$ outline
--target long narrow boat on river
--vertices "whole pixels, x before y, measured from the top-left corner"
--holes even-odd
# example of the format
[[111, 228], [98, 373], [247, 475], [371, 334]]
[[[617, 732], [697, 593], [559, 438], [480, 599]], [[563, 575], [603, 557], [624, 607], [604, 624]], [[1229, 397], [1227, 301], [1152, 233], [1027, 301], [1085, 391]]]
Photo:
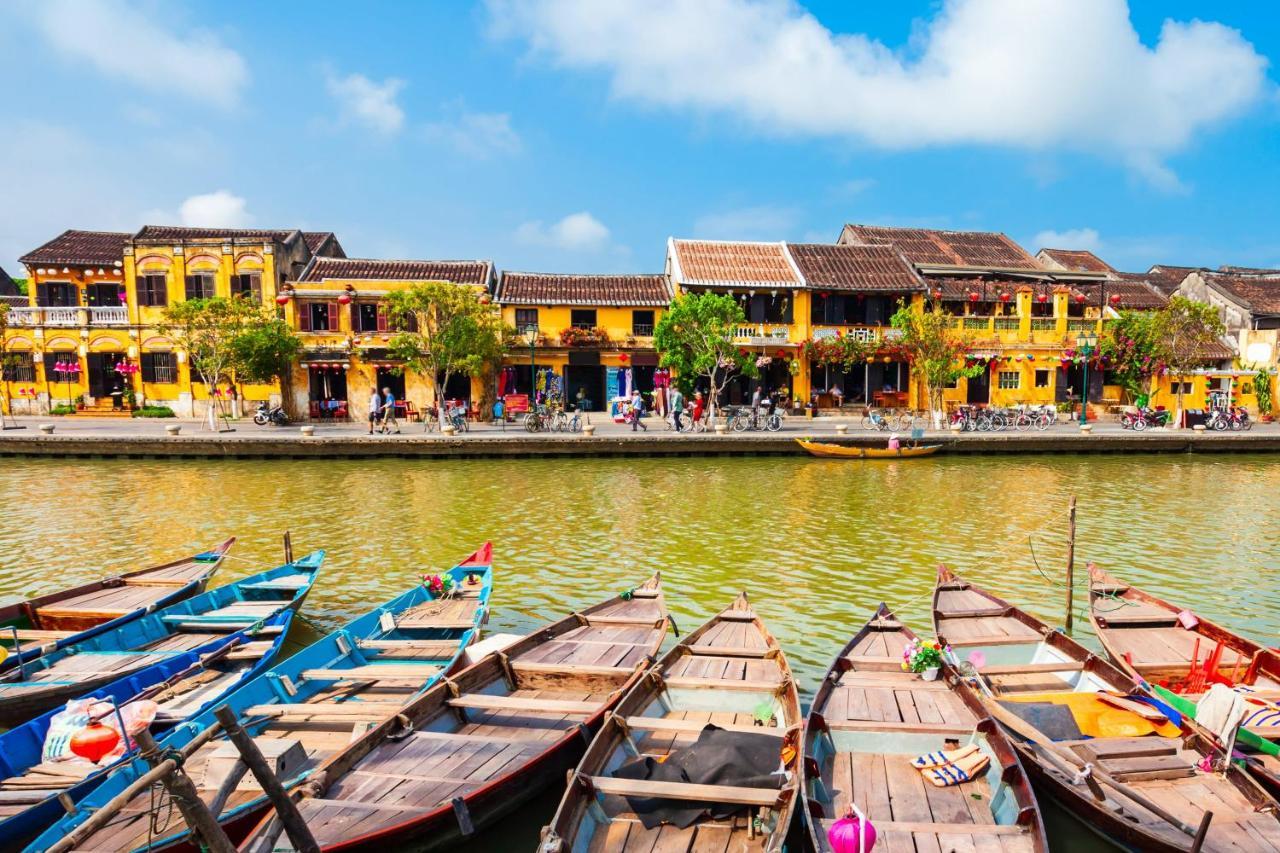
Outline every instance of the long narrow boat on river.
[[1, 671], [31, 661], [41, 655], [88, 639], [147, 613], [193, 596], [204, 590], [210, 578], [218, 569], [236, 540], [232, 537], [210, 550], [164, 564], [108, 577], [77, 586], [11, 603], [0, 608], [0, 645], [10, 654], [0, 665]]
[[[831, 852], [829, 833], [836, 820], [855, 814], [853, 806], [870, 822], [882, 844], [892, 850], [982, 850], [994, 853], [1046, 853], [1048, 846], [1037, 802], [1017, 755], [1003, 731], [993, 722], [974, 691], [947, 664], [937, 680], [924, 681], [919, 674], [903, 671], [904, 652], [917, 637], [882, 603], [870, 620], [839, 653], [815, 695], [806, 726], [804, 742], [806, 821], [814, 851]], [[945, 767], [935, 776], [952, 784], [938, 785], [913, 763], [918, 756], [936, 755], [945, 750], [976, 771], [962, 783]]]
[[981, 693], [985, 710], [1008, 731], [1026, 770], [1042, 793], [1060, 802], [1088, 827], [1128, 849], [1147, 851], [1238, 850], [1280, 851], [1280, 822], [1276, 803], [1238, 765], [1228, 762], [1210, 734], [1136, 686], [1126, 674], [1036, 618], [940, 566], [933, 601], [934, 629]]
[[[575, 766], [609, 710], [633, 687], [656, 656], [670, 624], [658, 574], [636, 588], [542, 628], [434, 686], [328, 760], [298, 792], [300, 812], [321, 850], [443, 849], [467, 843], [472, 834], [494, 822], [534, 795], [564, 785], [565, 772]], [[272, 812], [241, 845], [241, 851], [270, 851], [286, 841]]]
[[[283, 783], [296, 786], [313, 774], [317, 766], [385, 718], [396, 715], [405, 702], [456, 668], [466, 648], [478, 635], [487, 617], [492, 581], [492, 548], [488, 543], [442, 576], [451, 588], [438, 594], [424, 583], [369, 611], [257, 677], [218, 703], [230, 708], [267, 757]], [[74, 840], [75, 848], [121, 851], [191, 849], [193, 840], [184, 819], [175, 810], [160, 830], [152, 823], [154, 802], [148, 788], [127, 799], [128, 789], [150, 769], [140, 757], [118, 767], [101, 786], [27, 847], [30, 852], [46, 851], [63, 839]], [[221, 731], [195, 750], [183, 767], [207, 803], [214, 803], [237, 764], [239, 753]], [[256, 783], [245, 777], [228, 788], [214, 810], [228, 836], [238, 841], [269, 805]], [[218, 724], [211, 708], [179, 726], [159, 742], [161, 749], [182, 749]], [[99, 813], [110, 813], [110, 819], [98, 825]]]
[[[151, 701], [159, 706], [149, 730], [158, 738], [179, 724], [206, 710], [267, 669], [282, 648], [295, 611], [287, 606], [255, 626], [227, 635], [227, 642], [211, 652], [186, 651], [93, 691], [80, 699], [96, 699], [126, 711], [134, 702]], [[103, 781], [112, 768], [124, 761], [127, 756], [95, 763], [76, 757], [53, 759], [45, 754], [47, 737], [54, 717], [64, 709], [58, 708], [0, 735], [0, 835], [7, 849], [17, 849], [53, 823], [64, 812], [64, 802], [78, 803]]]
[[781, 648], [742, 593], [726, 608], [678, 644], [630, 690], [608, 716], [573, 775], [552, 823], [544, 831], [539, 853], [636, 853], [649, 850], [780, 851], [785, 841], [798, 794], [801, 717], [796, 684]]
[[830, 443], [817, 442], [809, 439], [797, 438], [796, 442], [807, 452], [816, 457], [858, 459], [885, 459], [916, 458], [930, 456], [938, 452], [942, 445], [926, 445], [901, 447], [894, 449], [882, 447], [849, 446]]
[[1237, 736], [1237, 744], [1255, 751], [1248, 765], [1255, 776], [1273, 795], [1280, 795], [1280, 749], [1275, 742], [1280, 736], [1280, 653], [1129, 584], [1090, 564], [1090, 620], [1102, 646], [1114, 663], [1148, 686], [1156, 695], [1182, 713], [1195, 716], [1197, 703], [1214, 682], [1232, 686], [1242, 693], [1249, 709]]
[[209, 652], [226, 643], [228, 636], [274, 615], [282, 608], [299, 609], [325, 556], [321, 550], [306, 557], [207, 592], [128, 621], [112, 629], [48, 653], [30, 663], [22, 663], [0, 676], [0, 724], [13, 727], [69, 700], [188, 651]]

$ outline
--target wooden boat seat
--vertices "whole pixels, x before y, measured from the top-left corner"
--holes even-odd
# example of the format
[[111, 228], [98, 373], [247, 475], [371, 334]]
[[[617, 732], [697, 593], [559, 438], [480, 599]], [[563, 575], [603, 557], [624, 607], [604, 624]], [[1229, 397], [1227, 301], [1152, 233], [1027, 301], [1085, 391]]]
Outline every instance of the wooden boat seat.
[[876, 671], [881, 672], [902, 673], [901, 667], [902, 661], [901, 657], [887, 657], [871, 655], [846, 655], [842, 657], [856, 667], [859, 672], [871, 672]]
[[387, 681], [422, 683], [440, 671], [440, 667], [432, 665], [394, 664], [388, 663], [352, 667], [344, 669], [321, 669], [303, 670], [300, 675], [306, 679], [321, 680], [382, 682]]
[[269, 580], [242, 585], [241, 589], [269, 591], [296, 591], [307, 587], [313, 581], [313, 576], [302, 574], [284, 576]]
[[1131, 589], [1129, 585], [1120, 583], [1098, 583], [1091, 586], [1090, 590], [1092, 594], [1102, 596], [1119, 596]]
[[778, 648], [751, 648], [732, 646], [691, 645], [686, 647], [691, 655], [707, 656], [740, 657], [771, 659], [778, 657], [779, 652]]
[[404, 704], [399, 701], [353, 701], [351, 702], [324, 702], [293, 704], [268, 704], [249, 707], [243, 714], [247, 717], [270, 717], [324, 720], [353, 720], [369, 719], [376, 720], [395, 713]]
[[530, 662], [517, 660], [511, 662], [511, 670], [517, 674], [550, 674], [563, 673], [571, 676], [576, 675], [626, 676], [635, 671], [635, 667], [617, 666], [606, 666], [586, 664], [566, 663], [548, 663]]
[[269, 652], [274, 644], [270, 641], [251, 642], [240, 645], [228, 652], [224, 659], [230, 661], [254, 660]]
[[1084, 661], [1066, 661], [1048, 663], [1026, 664], [990, 665], [980, 669], [980, 674], [984, 676], [998, 676], [1020, 674], [1053, 673], [1058, 672], [1083, 671], [1085, 667]]
[[1177, 754], [1134, 756], [1101, 758], [1096, 762], [1099, 768], [1114, 777], [1117, 781], [1126, 782], [1183, 778], [1195, 775], [1195, 767]]
[[664, 618], [659, 615], [651, 618], [645, 617], [622, 617], [600, 616], [579, 616], [584, 624], [590, 626], [622, 626], [629, 625], [636, 626], [657, 627]]
[[973, 724], [968, 725], [952, 723], [932, 723], [868, 720], [844, 720], [826, 719], [828, 729], [835, 731], [879, 731], [909, 733], [972, 734], [975, 729]]
[[718, 615], [720, 619], [726, 621], [735, 621], [750, 622], [756, 620], [756, 614], [749, 610], [725, 610]]
[[1027, 634], [1018, 636], [1002, 635], [997, 635], [951, 638], [947, 638], [949, 644], [953, 646], [969, 646], [1026, 645], [1038, 643], [1043, 639], [1040, 635]]
[[784, 682], [781, 678], [777, 680], [736, 680], [681, 676], [673, 676], [662, 679], [667, 688], [707, 689], [739, 691], [770, 692], [775, 692], [783, 686]]
[[384, 651], [395, 650], [404, 650], [428, 657], [451, 658], [458, 647], [458, 640], [416, 640], [408, 639], [386, 640], [357, 640], [357, 647], [363, 649]]
[[123, 583], [128, 586], [159, 587], [182, 587], [189, 583], [193, 579], [189, 578], [159, 577], [150, 576], [145, 576], [130, 578], [123, 578]]
[[[897, 821], [876, 819], [874, 823], [878, 833], [920, 833], [951, 834], [981, 838], [998, 835], [1022, 835], [1028, 833], [1025, 828], [1016, 824], [972, 823], [934, 823], [919, 821]], [[823, 819], [819, 821], [824, 831], [823, 838], [836, 821], [835, 819]]]
[[[16, 629], [18, 641], [60, 640], [71, 636], [79, 632], [71, 631], [41, 630], [28, 629]], [[0, 642], [13, 639], [15, 631], [0, 629]]]
[[669, 732], [696, 734], [701, 733], [707, 725], [714, 725], [719, 728], [730, 731], [769, 735], [784, 737], [787, 731], [774, 727], [713, 723], [668, 718], [633, 716], [627, 717], [623, 721], [628, 729], [640, 731]]
[[771, 807], [775, 805], [783, 792], [777, 789], [731, 786], [664, 782], [645, 780], [622, 779], [611, 777], [593, 776], [588, 778], [592, 787], [599, 793], [610, 795], [671, 799], [747, 805], [761, 807]]
[[580, 715], [589, 716], [599, 710], [601, 706], [599, 702], [592, 702], [478, 694], [465, 694], [446, 700], [447, 705], [454, 708], [499, 711], [530, 711], [570, 715]]
[[466, 629], [474, 626], [476, 613], [480, 605], [478, 600], [463, 598], [450, 598], [429, 601], [405, 611], [396, 622], [396, 626], [402, 630], [441, 629]]
[[1148, 736], [1143, 737], [1086, 739], [1060, 742], [1061, 746], [1074, 749], [1088, 760], [1097, 760], [1107, 758], [1176, 755], [1180, 747], [1178, 739]]
[[965, 610], [958, 610], [938, 611], [938, 617], [942, 619], [969, 618], [978, 618], [1008, 616], [1013, 610], [1008, 607], [995, 606], [997, 607], [976, 608]]
[[1141, 610], [1137, 608], [1130, 609], [1126, 608], [1121, 610], [1105, 614], [1095, 614], [1099, 620], [1104, 623], [1106, 627], [1172, 627], [1178, 624], [1176, 615], [1164, 610]]

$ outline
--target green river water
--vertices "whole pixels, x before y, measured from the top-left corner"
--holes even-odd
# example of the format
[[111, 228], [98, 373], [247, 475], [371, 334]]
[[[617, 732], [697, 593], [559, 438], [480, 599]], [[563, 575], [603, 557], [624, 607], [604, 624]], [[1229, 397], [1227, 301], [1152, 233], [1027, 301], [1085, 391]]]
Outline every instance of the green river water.
[[[495, 582], [489, 631], [521, 632], [609, 596], [661, 569], [670, 606], [681, 630], [690, 631], [744, 588], [782, 644], [807, 698], [837, 651], [883, 599], [920, 633], [928, 629], [928, 599], [939, 560], [1058, 626], [1064, 618], [1063, 580], [1068, 498], [1078, 496], [1077, 568], [1090, 559], [1141, 586], [1271, 644], [1280, 632], [1279, 589], [1273, 580], [1280, 569], [1280, 467], [1268, 456], [1087, 456], [959, 457], [873, 463], [784, 458], [257, 462], [247, 461], [3, 460], [0, 464], [0, 595], [48, 591], [115, 571], [161, 562], [234, 535], [240, 539], [219, 583], [280, 563], [280, 534], [290, 529], [296, 553], [324, 547], [329, 557], [291, 641], [303, 644], [415, 583], [425, 570], [448, 567], [487, 539], [494, 542]], [[526, 810], [528, 827], [486, 841], [498, 850], [527, 844], [555, 804], [552, 796]], [[1086, 598], [1078, 587], [1076, 636], [1096, 647], [1080, 610]]]

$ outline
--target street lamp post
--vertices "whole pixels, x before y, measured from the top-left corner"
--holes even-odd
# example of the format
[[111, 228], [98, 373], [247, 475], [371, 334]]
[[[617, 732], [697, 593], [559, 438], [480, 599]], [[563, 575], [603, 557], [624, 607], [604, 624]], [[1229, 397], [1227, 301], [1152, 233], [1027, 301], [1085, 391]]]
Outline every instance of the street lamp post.
[[1077, 338], [1077, 349], [1084, 357], [1082, 397], [1080, 419], [1080, 425], [1084, 427], [1087, 423], [1087, 401], [1089, 389], [1089, 360], [1097, 344], [1098, 339], [1096, 335], [1086, 333]]
[[530, 352], [530, 376], [531, 380], [530, 393], [530, 399], [536, 405], [536, 380], [535, 349], [538, 333], [538, 327], [534, 324], [527, 324], [523, 330], [523, 335], [529, 346]]

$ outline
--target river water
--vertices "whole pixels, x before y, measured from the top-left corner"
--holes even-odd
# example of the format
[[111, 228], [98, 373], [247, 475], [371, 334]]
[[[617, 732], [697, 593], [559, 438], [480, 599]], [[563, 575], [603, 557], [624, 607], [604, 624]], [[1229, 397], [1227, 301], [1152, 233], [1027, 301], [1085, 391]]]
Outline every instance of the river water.
[[[661, 569], [670, 606], [681, 630], [691, 630], [744, 588], [783, 646], [807, 697], [836, 652], [882, 599], [919, 632], [927, 631], [934, 567], [939, 560], [1056, 625], [1063, 624], [1067, 500], [1078, 496], [1077, 567], [1091, 560], [1136, 584], [1273, 645], [1280, 630], [1280, 523], [1280, 466], [1266, 456], [970, 456], [870, 463], [796, 458], [497, 460], [246, 461], [0, 460], [0, 594], [31, 594], [166, 560], [236, 535], [240, 540], [216, 582], [225, 582], [280, 563], [280, 535], [290, 529], [296, 553], [324, 547], [329, 557], [293, 641], [304, 643], [415, 583], [422, 573], [451, 565], [487, 539], [494, 542], [495, 582], [489, 631], [521, 632], [608, 597]], [[1096, 647], [1081, 609], [1086, 600], [1082, 582], [1076, 595], [1076, 636]]]

